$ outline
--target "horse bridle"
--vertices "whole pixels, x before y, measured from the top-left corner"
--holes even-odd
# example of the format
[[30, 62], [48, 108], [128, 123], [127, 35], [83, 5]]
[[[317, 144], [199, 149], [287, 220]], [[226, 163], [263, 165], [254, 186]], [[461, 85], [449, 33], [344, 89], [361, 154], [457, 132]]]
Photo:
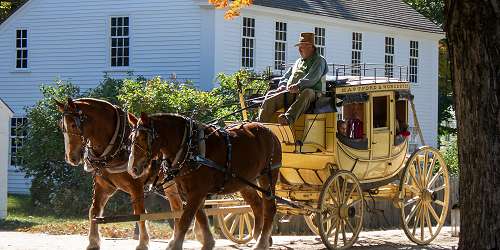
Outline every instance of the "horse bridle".
[[[75, 111], [68, 111], [66, 108], [64, 111], [60, 122], [60, 126], [63, 133], [74, 136], [78, 136], [82, 138], [82, 141], [86, 140], [85, 139], [83, 133], [83, 123], [87, 120], [87, 116], [79, 109], [77, 107]], [[68, 130], [64, 121], [65, 116], [71, 116], [73, 119], [76, 125], [79, 132], [80, 133], [76, 133]]]

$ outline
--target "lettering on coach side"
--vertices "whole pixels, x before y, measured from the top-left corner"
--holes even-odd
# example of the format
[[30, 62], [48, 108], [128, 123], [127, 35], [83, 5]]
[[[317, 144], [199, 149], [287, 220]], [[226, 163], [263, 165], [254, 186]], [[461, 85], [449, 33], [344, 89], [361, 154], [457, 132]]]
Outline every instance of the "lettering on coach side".
[[396, 90], [409, 89], [409, 83], [391, 83], [387, 84], [375, 84], [356, 86], [348, 86], [338, 87], [336, 90], [337, 94], [351, 93], [360, 92], [368, 92], [379, 91]]

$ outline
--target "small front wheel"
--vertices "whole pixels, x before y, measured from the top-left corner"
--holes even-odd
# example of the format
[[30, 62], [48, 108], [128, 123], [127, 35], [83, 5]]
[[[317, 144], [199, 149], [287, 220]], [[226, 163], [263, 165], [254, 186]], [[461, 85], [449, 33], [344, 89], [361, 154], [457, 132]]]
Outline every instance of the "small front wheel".
[[225, 237], [230, 240], [234, 242], [239, 244], [243, 244], [247, 243], [252, 240], [253, 236], [254, 222], [254, 216], [252, 212], [247, 212], [245, 213], [230, 213], [223, 215], [218, 215], [217, 217], [219, 225]]
[[364, 204], [363, 195], [360, 183], [353, 173], [347, 171], [339, 170], [329, 177], [323, 186], [318, 206], [320, 211], [317, 215], [319, 222], [318, 226], [320, 235], [325, 246], [329, 249], [345, 249], [349, 248], [355, 243], [362, 228], [364, 208]]

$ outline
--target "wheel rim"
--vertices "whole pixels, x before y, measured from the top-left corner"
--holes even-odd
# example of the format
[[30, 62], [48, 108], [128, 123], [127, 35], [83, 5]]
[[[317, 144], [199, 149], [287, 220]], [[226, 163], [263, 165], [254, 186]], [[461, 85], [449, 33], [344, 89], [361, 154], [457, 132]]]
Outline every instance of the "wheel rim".
[[346, 249], [352, 246], [357, 239], [362, 227], [364, 208], [364, 202], [360, 184], [356, 177], [351, 173], [347, 171], [338, 171], [327, 180], [324, 185], [320, 196], [319, 207], [321, 212], [317, 213], [319, 220], [319, 232], [323, 242], [328, 249]]
[[320, 235], [319, 230], [317, 225], [318, 223], [317, 213], [312, 213], [309, 215], [304, 215], [304, 219], [307, 225], [313, 234], [318, 235]]
[[252, 240], [253, 236], [254, 220], [254, 216], [252, 212], [245, 213], [231, 213], [217, 216], [218, 222], [223, 233], [226, 238], [236, 243], [240, 244], [244, 244]]
[[418, 244], [428, 244], [438, 235], [446, 219], [449, 201], [449, 196], [450, 188], [448, 172], [445, 162], [441, 155], [437, 150], [430, 147], [422, 147], [411, 156], [406, 165], [405, 171], [400, 184], [400, 191], [399, 196], [402, 224], [405, 232], [409, 239]]

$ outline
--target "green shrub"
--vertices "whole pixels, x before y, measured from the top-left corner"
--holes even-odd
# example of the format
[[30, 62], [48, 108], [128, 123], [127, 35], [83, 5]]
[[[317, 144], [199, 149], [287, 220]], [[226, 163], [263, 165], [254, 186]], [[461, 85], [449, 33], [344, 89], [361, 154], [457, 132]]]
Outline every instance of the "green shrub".
[[453, 138], [445, 148], [444, 146], [443, 155], [444, 159], [447, 165], [449, 171], [451, 175], [453, 175], [458, 176], [460, 171], [459, 170], [459, 164], [458, 151], [457, 138]]

